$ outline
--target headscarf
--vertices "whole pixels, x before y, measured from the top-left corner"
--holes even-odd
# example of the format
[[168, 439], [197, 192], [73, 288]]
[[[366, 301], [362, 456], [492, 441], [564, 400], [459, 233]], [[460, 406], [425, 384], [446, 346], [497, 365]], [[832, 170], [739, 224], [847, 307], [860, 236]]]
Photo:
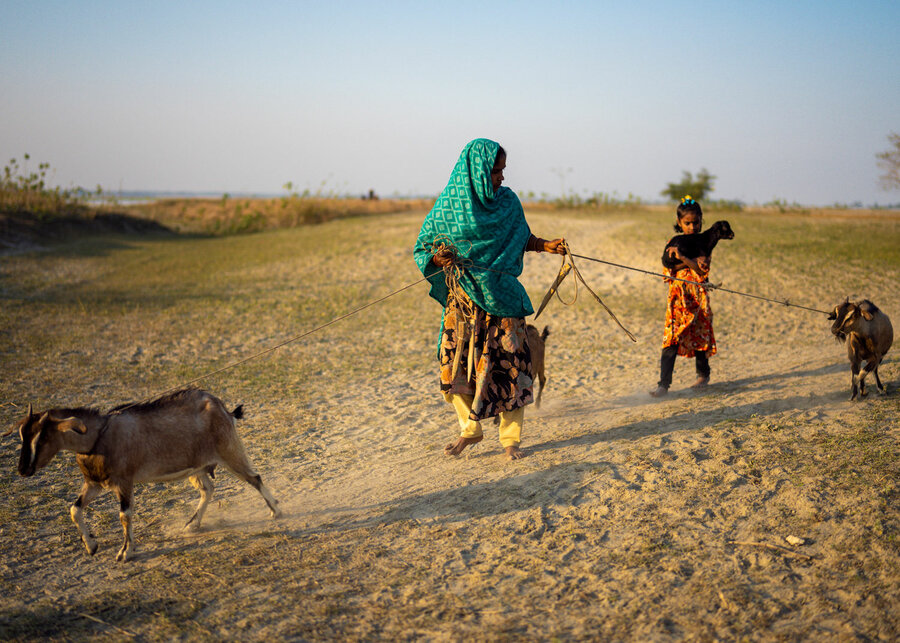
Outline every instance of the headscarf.
[[521, 203], [515, 193], [507, 187], [500, 187], [495, 194], [490, 176], [500, 147], [496, 142], [486, 139], [475, 139], [464, 147], [447, 184], [424, 221], [414, 248], [414, 259], [431, 284], [430, 295], [445, 307], [448, 293], [443, 272], [430, 261], [433, 251], [432, 244], [447, 239], [457, 247], [460, 256], [471, 262], [460, 279], [460, 286], [478, 307], [495, 316], [508, 317], [523, 317], [533, 313], [532, 303], [517, 277], [522, 273], [524, 248], [531, 234]]

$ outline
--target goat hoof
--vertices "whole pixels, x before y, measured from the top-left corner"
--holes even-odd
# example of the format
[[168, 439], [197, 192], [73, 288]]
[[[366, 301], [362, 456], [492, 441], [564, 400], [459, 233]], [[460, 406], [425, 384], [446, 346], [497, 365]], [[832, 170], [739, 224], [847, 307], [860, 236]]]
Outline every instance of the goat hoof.
[[124, 549], [120, 550], [116, 557], [116, 562], [127, 562], [133, 559], [134, 555], [131, 549], [127, 549], [123, 548]]
[[282, 517], [282, 512], [280, 508], [275, 509], [271, 510], [271, 518], [274, 519], [278, 519]]
[[98, 545], [95, 541], [94, 543], [85, 543], [85, 546], [89, 554], [89, 555], [94, 556], [98, 550]]

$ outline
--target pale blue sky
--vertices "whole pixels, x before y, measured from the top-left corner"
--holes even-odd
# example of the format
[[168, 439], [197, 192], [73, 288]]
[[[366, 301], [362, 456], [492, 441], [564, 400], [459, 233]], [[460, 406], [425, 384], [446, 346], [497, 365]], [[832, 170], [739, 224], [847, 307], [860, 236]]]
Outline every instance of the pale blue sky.
[[776, 199], [813, 205], [900, 202], [900, 193], [879, 190], [875, 154], [888, 148], [887, 134], [900, 130], [900, 5], [899, 1], [589, 2], [161, 2], [0, 0], [0, 155], [49, 162], [59, 185], [103, 189], [281, 193], [283, 184], [354, 194], [373, 188], [382, 195], [437, 194], [445, 184], [460, 149], [473, 137], [498, 139], [509, 151], [507, 185], [520, 193], [605, 192], [657, 200], [666, 183], [705, 166], [718, 177], [714, 197], [761, 203]]

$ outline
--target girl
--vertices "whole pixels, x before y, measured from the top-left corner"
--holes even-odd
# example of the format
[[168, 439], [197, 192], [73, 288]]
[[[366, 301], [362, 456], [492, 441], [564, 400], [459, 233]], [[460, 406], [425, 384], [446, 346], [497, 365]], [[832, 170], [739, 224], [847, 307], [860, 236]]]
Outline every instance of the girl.
[[523, 254], [526, 250], [565, 254], [563, 239], [548, 241], [532, 235], [519, 200], [512, 190], [501, 186], [507, 156], [501, 145], [487, 139], [475, 139], [464, 147], [448, 183], [424, 221], [414, 249], [415, 262], [431, 284], [430, 295], [444, 307], [439, 351], [440, 363], [440, 387], [446, 401], [454, 405], [461, 430], [459, 439], [445, 447], [447, 455], [459, 455], [467, 446], [482, 441], [481, 420], [500, 415], [500, 441], [509, 460], [524, 457], [519, 447], [525, 405], [533, 402], [533, 369], [526, 337], [525, 316], [534, 312], [527, 294], [517, 278], [523, 267]]
[[[657, 388], [650, 392], [650, 396], [659, 397], [666, 395], [671, 384], [676, 356], [695, 357], [697, 378], [691, 388], [702, 388], [708, 385], [710, 374], [708, 358], [717, 352], [712, 325], [712, 314], [707, 290], [697, 285], [671, 280], [669, 284], [665, 327], [662, 353], [660, 361], [660, 378]], [[711, 257], [688, 258], [682, 255], [678, 248], [667, 246], [664, 252], [679, 261], [675, 269], [666, 269], [670, 276], [696, 282], [706, 282], [711, 264]], [[698, 234], [702, 228], [702, 210], [699, 203], [689, 196], [684, 196], [677, 208], [675, 230], [683, 234]]]

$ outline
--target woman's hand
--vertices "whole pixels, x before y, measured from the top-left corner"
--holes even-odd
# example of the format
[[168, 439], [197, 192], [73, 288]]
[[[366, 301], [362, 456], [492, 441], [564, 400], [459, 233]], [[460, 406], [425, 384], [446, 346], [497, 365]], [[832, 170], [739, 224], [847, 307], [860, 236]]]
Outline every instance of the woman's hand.
[[666, 251], [670, 257], [672, 257], [683, 263], [684, 262], [684, 258], [680, 252], [677, 246], [670, 246]]
[[545, 252], [558, 254], [563, 255], [566, 253], [565, 246], [565, 240], [561, 238], [550, 240], [551, 241], [544, 240], [543, 245], [543, 251]]
[[454, 255], [452, 251], [448, 249], [441, 249], [433, 255], [431, 260], [433, 264], [441, 268], [452, 265], [454, 261]]

